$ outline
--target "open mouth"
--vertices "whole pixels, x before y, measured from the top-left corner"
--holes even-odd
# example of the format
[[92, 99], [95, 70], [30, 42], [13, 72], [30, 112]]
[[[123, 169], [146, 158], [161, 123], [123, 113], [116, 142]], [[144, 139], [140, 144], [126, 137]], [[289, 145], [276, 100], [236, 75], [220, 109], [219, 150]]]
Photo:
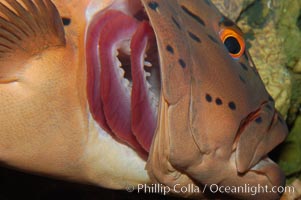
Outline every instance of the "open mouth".
[[142, 5], [139, 1], [125, 1], [117, 1], [107, 8], [95, 14], [88, 29], [86, 41], [86, 50], [88, 74], [88, 80], [87, 84], [88, 98], [91, 113], [101, 128], [112, 135], [119, 141], [127, 144], [136, 150], [139, 154], [146, 155], [149, 151], [156, 126], [157, 114], [161, 85], [160, 80], [160, 70], [158, 54], [155, 35]]

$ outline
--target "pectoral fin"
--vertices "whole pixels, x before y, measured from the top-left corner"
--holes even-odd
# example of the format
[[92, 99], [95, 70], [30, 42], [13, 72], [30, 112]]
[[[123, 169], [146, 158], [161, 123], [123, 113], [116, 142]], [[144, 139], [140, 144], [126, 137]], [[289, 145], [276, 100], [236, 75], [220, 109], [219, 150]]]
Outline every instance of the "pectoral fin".
[[66, 43], [64, 30], [60, 16], [54, 4], [49, 0], [40, 0], [36, 1], [26, 0], [17, 1], [13, 0], [7, 0], [0, 2], [0, 83], [17, 79], [17, 74], [27, 60], [32, 57], [51, 47], [58, 47], [65, 46]]

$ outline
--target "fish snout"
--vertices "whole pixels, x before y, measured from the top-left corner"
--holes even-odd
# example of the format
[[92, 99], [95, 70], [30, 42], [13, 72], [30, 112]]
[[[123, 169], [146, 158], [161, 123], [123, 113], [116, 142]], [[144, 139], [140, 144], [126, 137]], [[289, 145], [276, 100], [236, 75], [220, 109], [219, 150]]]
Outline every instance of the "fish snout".
[[284, 121], [279, 113], [275, 109], [272, 101], [269, 101], [262, 104], [259, 109], [247, 116], [246, 119], [242, 122], [238, 132], [236, 141], [238, 141], [234, 144], [236, 147], [236, 164], [238, 172], [243, 173], [250, 169], [258, 163], [262, 158], [266, 157], [269, 152], [282, 142], [283, 142], [286, 137], [288, 133], [288, 129]]
[[[216, 186], [219, 188], [231, 188], [241, 191], [228, 194], [241, 199], [252, 199], [256, 198], [267, 199], [280, 199], [281, 191], [277, 189], [285, 185], [285, 176], [277, 164], [267, 157], [267, 154], [277, 145], [284, 140], [287, 134], [287, 127], [278, 112], [274, 109], [273, 102], [268, 102], [264, 103], [256, 110], [247, 116], [241, 124], [234, 144], [230, 142], [221, 144], [217, 143], [220, 146], [198, 146], [192, 134], [187, 134], [188, 127], [180, 129], [175, 125], [180, 120], [178, 116], [172, 113], [177, 111], [177, 107], [169, 108], [165, 101], [161, 101], [162, 103], [161, 107], [162, 111], [160, 117], [164, 123], [159, 124], [158, 134], [155, 137], [146, 168], [152, 180], [167, 186], [195, 184], [201, 187], [211, 187]], [[174, 128], [170, 130], [165, 128], [167, 123]], [[231, 149], [232, 144], [235, 146]]]

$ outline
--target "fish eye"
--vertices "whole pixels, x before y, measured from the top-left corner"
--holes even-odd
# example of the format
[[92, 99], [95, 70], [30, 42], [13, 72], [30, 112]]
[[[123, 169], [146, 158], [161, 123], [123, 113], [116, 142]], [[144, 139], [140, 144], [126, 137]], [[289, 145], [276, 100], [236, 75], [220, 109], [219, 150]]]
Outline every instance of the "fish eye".
[[243, 38], [239, 33], [234, 30], [230, 28], [225, 28], [220, 31], [220, 38], [224, 44], [227, 49], [228, 49], [229, 53], [232, 57], [236, 59], [240, 58], [243, 54], [245, 50], [245, 42]]
[[62, 17], [62, 21], [64, 26], [67, 26], [71, 24], [71, 19], [67, 17]]

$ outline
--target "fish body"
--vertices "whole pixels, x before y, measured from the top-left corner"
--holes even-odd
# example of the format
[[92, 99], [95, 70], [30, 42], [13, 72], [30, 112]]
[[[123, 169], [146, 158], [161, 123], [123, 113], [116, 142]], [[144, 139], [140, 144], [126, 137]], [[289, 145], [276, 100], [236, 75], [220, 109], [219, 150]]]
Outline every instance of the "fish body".
[[[128, 185], [160, 183], [170, 187], [190, 184], [201, 187], [205, 184], [233, 185], [233, 186], [262, 184], [270, 187], [284, 185], [284, 177], [280, 169], [267, 157], [268, 153], [287, 136], [287, 128], [283, 120], [274, 107], [274, 102], [266, 90], [248, 52], [240, 29], [218, 11], [210, 1], [184, 0], [173, 1], [169, 0], [142, 1], [119, 0], [87, 1], [71, 0], [66, 4], [60, 1], [40, 0], [0, 0], [0, 11], [0, 122], [0, 161], [9, 166], [28, 171], [115, 189], [123, 189]], [[258, 197], [274, 199], [279, 197], [279, 193], [259, 193]], [[232, 194], [239, 198], [251, 198], [247, 193]], [[184, 196], [197, 194], [180, 194]]]

